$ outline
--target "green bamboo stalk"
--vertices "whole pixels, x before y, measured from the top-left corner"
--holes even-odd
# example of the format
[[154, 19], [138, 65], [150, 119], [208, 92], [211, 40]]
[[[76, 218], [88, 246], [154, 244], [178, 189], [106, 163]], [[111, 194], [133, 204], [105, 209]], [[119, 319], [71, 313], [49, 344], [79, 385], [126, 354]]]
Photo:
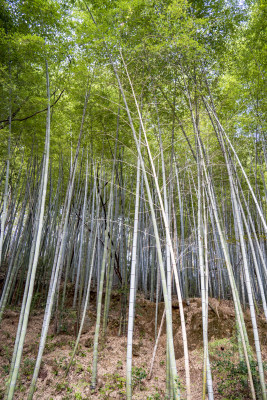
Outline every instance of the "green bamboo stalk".
[[55, 254], [54, 264], [51, 275], [50, 283], [45, 312], [38, 352], [30, 388], [28, 395], [28, 400], [32, 400], [41, 364], [42, 357], [44, 350], [48, 330], [54, 304], [54, 300], [59, 273], [65, 248], [66, 240], [67, 226], [69, 215], [74, 183], [75, 174], [83, 131], [84, 123], [86, 114], [87, 104], [89, 99], [91, 87], [88, 91], [88, 84], [87, 87], [80, 131], [76, 149], [75, 157], [73, 163], [64, 206], [62, 217]]
[[[136, 274], [137, 252], [138, 224], [139, 224], [139, 207], [140, 185], [140, 160], [138, 156], [137, 165], [136, 190], [135, 204], [134, 225], [132, 252], [131, 267], [130, 284], [129, 307], [128, 325], [127, 346], [127, 354], [126, 377], [126, 396], [127, 400], [132, 400], [132, 346], [133, 340], [134, 318], [135, 299], [136, 287]], [[140, 136], [139, 141], [140, 143]]]
[[47, 111], [46, 130], [46, 134], [43, 169], [39, 196], [40, 200], [40, 208], [38, 218], [36, 222], [37, 225], [36, 242], [30, 251], [34, 254], [31, 270], [31, 274], [25, 307], [21, 331], [13, 371], [10, 379], [10, 383], [7, 390], [7, 400], [12, 400], [13, 398], [21, 360], [23, 347], [28, 323], [30, 308], [34, 286], [35, 277], [39, 254], [42, 230], [43, 224], [45, 204], [48, 175], [49, 154], [50, 146], [50, 93], [48, 69], [48, 65], [46, 60], [46, 70], [47, 92], [47, 98], [48, 104]]
[[4, 241], [4, 236], [5, 228], [7, 213], [7, 207], [8, 193], [9, 183], [10, 161], [10, 156], [11, 136], [11, 132], [12, 110], [12, 97], [11, 76], [11, 61], [9, 61], [9, 115], [8, 122], [9, 126], [8, 145], [8, 152], [6, 164], [6, 169], [5, 186], [3, 204], [3, 208], [1, 216], [1, 222], [0, 243], [0, 268], [2, 264], [2, 253]]

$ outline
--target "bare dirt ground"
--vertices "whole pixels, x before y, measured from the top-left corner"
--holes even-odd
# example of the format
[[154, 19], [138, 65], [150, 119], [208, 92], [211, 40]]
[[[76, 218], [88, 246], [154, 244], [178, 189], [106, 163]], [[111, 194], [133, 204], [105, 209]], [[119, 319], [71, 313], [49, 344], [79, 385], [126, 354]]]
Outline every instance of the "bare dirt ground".
[[[53, 335], [53, 321], [51, 324], [34, 399], [53, 400], [89, 399], [94, 400], [125, 399], [126, 353], [127, 337], [118, 335], [120, 308], [120, 295], [113, 295], [107, 335], [106, 340], [100, 346], [98, 370], [98, 386], [94, 394], [90, 389], [95, 319], [95, 295], [93, 294], [78, 351], [73, 364], [67, 377], [65, 377], [66, 366], [71, 356], [76, 337], [75, 315], [71, 309], [66, 310], [66, 316], [62, 323], [61, 333]], [[231, 301], [209, 299], [209, 346], [214, 384], [214, 396], [215, 400], [250, 399], [245, 372], [237, 368], [238, 349], [234, 339], [235, 327], [234, 309]], [[139, 296], [137, 300], [133, 352], [133, 370], [134, 382], [133, 399], [148, 400], [165, 399], [166, 365], [166, 331], [164, 326], [159, 342], [154, 365], [152, 378], [147, 380], [155, 341], [155, 304]], [[190, 299], [190, 305], [184, 307], [186, 322], [190, 362], [192, 400], [202, 399], [202, 380], [203, 350], [201, 304], [201, 299]], [[17, 384], [16, 399], [26, 399], [38, 348], [43, 316], [43, 311], [32, 312], [29, 322], [24, 349], [20, 375]], [[19, 312], [14, 310], [6, 310], [0, 333], [0, 398], [3, 398], [5, 384], [8, 374], [17, 327]], [[175, 352], [181, 392], [181, 399], [185, 399], [185, 377], [182, 338], [178, 303], [173, 302], [173, 319]], [[267, 363], [267, 331], [264, 316], [260, 314], [257, 319], [262, 347], [263, 361]], [[245, 319], [251, 345], [253, 342], [253, 336], [249, 310], [245, 310]], [[159, 303], [158, 327], [164, 308], [164, 303]]]

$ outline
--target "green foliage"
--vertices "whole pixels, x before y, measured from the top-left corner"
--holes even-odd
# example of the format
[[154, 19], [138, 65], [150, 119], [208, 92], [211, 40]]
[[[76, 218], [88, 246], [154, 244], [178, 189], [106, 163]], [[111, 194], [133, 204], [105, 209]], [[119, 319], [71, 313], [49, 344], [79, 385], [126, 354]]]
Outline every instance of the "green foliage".
[[74, 398], [77, 400], [81, 400], [85, 399], [82, 395], [81, 393], [77, 392], [76, 394], [75, 392]]
[[148, 400], [167, 400], [168, 396], [164, 394], [165, 393], [161, 390], [157, 388], [155, 388], [156, 390], [156, 392], [150, 395], [145, 399]]
[[[12, 88], [12, 110], [15, 114], [12, 127], [12, 147], [18, 142], [24, 147], [26, 157], [33, 153], [42, 154], [44, 140], [45, 112], [38, 113], [34, 117], [22, 120], [46, 108], [44, 60], [48, 59], [51, 81], [52, 105], [65, 90], [53, 109], [51, 144], [51, 158], [54, 174], [61, 156], [68, 160], [71, 146], [75, 143], [79, 130], [85, 92], [80, 88], [85, 88], [88, 77], [94, 80], [91, 90], [91, 95], [93, 111], [85, 122], [86, 132], [83, 145], [92, 143], [96, 158], [103, 150], [110, 157], [110, 145], [114, 139], [113, 133], [116, 129], [116, 115], [119, 95], [112, 71], [106, 65], [108, 55], [103, 42], [103, 35], [116, 60], [119, 56], [119, 48], [123, 49], [124, 56], [129, 62], [130, 75], [135, 77], [135, 85], [137, 92], [142, 89], [144, 100], [144, 112], [151, 121], [155, 118], [154, 111], [149, 105], [154, 96], [150, 94], [150, 85], [155, 86], [159, 83], [170, 100], [174, 89], [173, 82], [181, 72], [181, 65], [191, 85], [193, 70], [199, 80], [202, 75], [202, 64], [206, 64], [206, 72], [214, 94], [222, 105], [221, 112], [228, 124], [243, 130], [256, 129], [255, 113], [251, 116], [255, 97], [259, 99], [257, 103], [261, 113], [264, 109], [266, 96], [263, 77], [266, 35], [264, 2], [260, 1], [251, 6], [251, 10], [246, 6], [240, 7], [233, 1], [172, 0], [155, 2], [150, 0], [135, 0], [130, 3], [124, 0], [109, 2], [96, 1], [89, 5], [99, 27], [93, 24], [83, 1], [36, 1], [1, 2], [2, 28], [5, 32], [0, 41], [3, 50], [0, 65], [1, 98], [5, 99], [0, 107], [0, 127], [6, 128], [9, 106], [9, 89]], [[131, 151], [132, 139], [124, 120], [123, 111], [120, 136], [132, 163], [135, 159]], [[187, 101], [181, 93], [176, 93], [177, 114], [185, 121], [188, 116]], [[161, 105], [160, 116], [166, 124], [166, 132], [169, 132], [170, 110], [165, 99], [156, 91]], [[0, 156], [3, 161], [6, 157], [7, 141], [7, 130], [0, 147]], [[21, 152], [16, 152], [12, 158], [12, 172], [21, 161]], [[188, 149], [186, 144], [176, 132], [179, 149]], [[154, 132], [148, 132], [151, 146], [158, 143]], [[208, 119], [203, 129], [210, 129]], [[210, 145], [215, 142], [214, 135], [209, 140]], [[186, 131], [193, 129], [184, 122]], [[97, 68], [93, 71], [93, 65], [97, 61]], [[214, 164], [220, 161], [216, 155]], [[132, 99], [128, 100], [132, 109]], [[170, 141], [167, 134], [166, 145]], [[236, 28], [242, 21], [241, 28]], [[181, 157], [185, 154], [182, 150]]]
[[[250, 390], [248, 382], [248, 372], [246, 364], [243, 360], [236, 364], [230, 361], [227, 355], [218, 360], [213, 365], [215, 369], [220, 375], [220, 380], [218, 386], [218, 392], [222, 395], [224, 399], [235, 400], [240, 399], [240, 400], [250, 396]], [[254, 361], [250, 364], [252, 373], [254, 385], [258, 400], [260, 399], [261, 393], [260, 383], [257, 370], [257, 363]]]
[[2, 350], [3, 348], [4, 355], [7, 359], [7, 360], [11, 361], [11, 350], [9, 346], [5, 345], [3, 345]]
[[67, 393], [71, 393], [73, 392], [73, 388], [69, 386], [70, 385], [66, 382], [64, 382], [62, 383], [58, 382], [56, 385], [56, 390], [59, 392], [66, 391]]
[[[234, 144], [246, 170], [255, 174], [257, 194], [265, 207], [264, 185], [266, 178], [262, 140], [266, 131], [266, 72], [267, 49], [266, 6], [264, 0], [245, 2], [215, 0], [131, 0], [97, 0], [87, 4], [98, 25], [94, 25], [84, 1], [2, 0], [0, 7], [0, 126], [1, 133], [0, 156], [2, 167], [6, 162], [9, 135], [8, 116], [12, 114], [11, 134], [10, 191], [12, 195], [21, 169], [20, 187], [28, 172], [28, 159], [40, 166], [44, 145], [47, 100], [46, 95], [45, 60], [48, 60], [51, 91], [51, 184], [49, 196], [53, 197], [57, 186], [60, 164], [62, 169], [59, 188], [62, 205], [69, 174], [71, 149], [73, 154], [80, 128], [86, 90], [91, 91], [85, 119], [82, 147], [90, 149], [90, 158], [97, 166], [100, 158], [108, 188], [113, 154], [115, 133], [119, 124], [118, 137], [125, 175], [130, 183], [135, 175], [136, 153], [128, 120], [110, 63], [110, 54], [119, 72], [136, 130], [139, 130], [139, 121], [128, 80], [122, 65], [120, 50], [124, 57], [142, 109], [153, 159], [158, 159], [158, 119], [160, 120], [166, 167], [170, 171], [171, 143], [181, 165], [186, 167], [180, 172], [184, 182], [183, 193], [188, 215], [196, 203], [196, 194], [190, 196], [189, 187], [196, 182], [197, 169], [183, 133], [188, 134], [188, 142], [195, 149], [194, 133], [189, 106], [190, 97], [207, 152], [216, 194], [223, 195], [225, 203], [231, 202], [229, 185], [221, 190], [221, 184], [225, 169], [225, 161], [207, 111], [201, 101], [212, 93], [218, 115]], [[247, 390], [245, 365], [232, 360], [233, 349], [220, 352], [213, 366], [224, 377], [220, 391], [228, 393], [231, 384], [234, 388], [233, 396], [241, 390], [245, 397]], [[105, 399], [114, 391], [124, 396], [124, 380], [119, 374], [107, 375], [108, 381], [101, 392]], [[135, 367], [132, 372], [134, 387], [143, 388], [147, 374], [144, 369]], [[127, 187], [126, 208], [130, 213], [132, 190]], [[54, 351], [57, 345], [50, 336], [45, 351]], [[32, 302], [32, 309], [41, 303], [41, 294], [36, 292]], [[29, 378], [33, 368], [32, 361], [26, 359], [25, 371]], [[55, 362], [54, 374], [58, 376], [65, 363]], [[48, 271], [47, 260], [40, 258], [38, 268]], [[230, 225], [231, 235], [227, 240], [230, 245], [238, 244]], [[188, 217], [185, 222], [185, 231], [191, 233], [191, 221]], [[67, 325], [63, 318], [59, 330], [67, 334]], [[162, 182], [162, 170], [159, 162], [157, 172], [160, 185]], [[255, 387], [258, 387], [256, 368], [252, 365]], [[78, 319], [75, 312], [67, 313], [73, 323]], [[128, 288], [126, 284], [117, 294], [127, 295]], [[84, 367], [76, 363], [76, 372], [82, 372]], [[140, 330], [140, 346], [146, 332]], [[84, 179], [84, 161], [81, 167], [81, 180]], [[77, 355], [84, 358], [86, 353], [79, 350]], [[147, 154], [144, 150], [144, 159], [148, 170]], [[38, 180], [38, 172], [34, 171], [34, 182]], [[34, 190], [32, 186], [29, 190], [31, 198]], [[74, 347], [75, 341], [69, 341], [70, 347]], [[211, 356], [217, 356], [211, 347]], [[118, 108], [120, 112], [120, 120], [118, 125]], [[1, 191], [5, 187], [2, 178]], [[174, 207], [178, 204], [174, 197]]]
[[113, 374], [105, 374], [105, 379], [107, 380], [104, 386], [100, 388], [99, 392], [101, 395], [103, 400], [107, 400], [111, 397], [109, 396], [113, 393], [116, 393], [118, 397], [122, 399], [124, 398], [126, 393], [125, 389], [125, 385], [126, 379], [118, 374], [119, 373], [115, 373]]
[[[226, 339], [219, 340], [210, 344], [210, 355], [213, 360], [212, 365], [213, 370], [219, 378], [218, 385], [218, 393], [220, 394], [222, 399], [233, 400], [248, 398], [250, 397], [250, 391], [248, 379], [248, 370], [245, 361], [237, 361], [237, 355], [238, 347], [235, 338], [230, 339], [232, 340]], [[261, 398], [261, 391], [259, 377], [257, 369], [257, 362], [251, 361], [250, 365], [255, 389], [258, 400]], [[263, 366], [267, 369], [267, 363]]]
[[31, 379], [34, 369], [35, 363], [35, 359], [27, 358], [25, 358], [24, 362], [23, 360], [22, 371], [22, 375], [28, 377], [26, 378]]
[[80, 373], [84, 371], [84, 366], [83, 368], [82, 364], [78, 363], [78, 365], [76, 362], [76, 365], [75, 372], [79, 374]]
[[53, 369], [52, 371], [55, 376], [58, 376], [62, 370], [66, 370], [68, 364], [65, 356], [59, 358], [54, 358], [53, 363]]
[[86, 353], [84, 351], [80, 350], [77, 352], [77, 355], [84, 358], [85, 356], [86, 358]]
[[2, 368], [5, 374], [8, 375], [9, 371], [9, 365], [2, 365]]
[[147, 397], [147, 400], [161, 400], [162, 398], [159, 393], [156, 393], [152, 395]]
[[147, 372], [141, 367], [133, 367], [132, 370], [132, 378], [133, 388], [137, 387], [140, 390], [144, 390], [145, 386], [143, 381], [145, 380], [147, 376]]

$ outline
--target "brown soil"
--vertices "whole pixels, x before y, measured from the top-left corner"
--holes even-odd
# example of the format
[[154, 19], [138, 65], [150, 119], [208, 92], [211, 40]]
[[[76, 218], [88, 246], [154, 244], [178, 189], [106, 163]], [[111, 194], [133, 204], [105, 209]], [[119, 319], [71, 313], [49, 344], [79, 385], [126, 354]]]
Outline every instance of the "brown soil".
[[[120, 295], [113, 295], [112, 299], [107, 338], [100, 348], [98, 370], [98, 385], [96, 393], [91, 393], [90, 386], [95, 318], [95, 297], [93, 293], [89, 311], [82, 334], [78, 353], [66, 379], [64, 375], [66, 366], [70, 357], [75, 338], [76, 325], [73, 311], [66, 312], [66, 316], [62, 325], [62, 333], [53, 336], [53, 322], [51, 325], [40, 372], [34, 400], [41, 399], [48, 400], [95, 399], [125, 399], [126, 353], [127, 337], [118, 337], [120, 306]], [[236, 358], [232, 351], [232, 338], [234, 334], [234, 308], [230, 301], [223, 300], [209, 299], [209, 337], [211, 362], [218, 360], [222, 357], [234, 363]], [[155, 341], [155, 304], [138, 296], [136, 311], [133, 352], [133, 366], [148, 374]], [[202, 399], [202, 374], [203, 352], [201, 299], [190, 299], [190, 305], [184, 307], [185, 314], [189, 348], [192, 400]], [[34, 311], [30, 318], [25, 343], [21, 370], [16, 392], [16, 399], [26, 399], [36, 357], [42, 324], [43, 312]], [[133, 399], [164, 399], [166, 376], [166, 333], [165, 325], [161, 335], [156, 356], [151, 380], [143, 379], [140, 384], [136, 384], [133, 394]], [[0, 337], [0, 398], [3, 397], [5, 381], [8, 377], [8, 373], [19, 315], [17, 311], [7, 310], [1, 326]], [[179, 378], [181, 385], [181, 397], [185, 398], [184, 386], [185, 382], [184, 364], [182, 338], [178, 304], [174, 300], [173, 305], [173, 317], [175, 353]], [[221, 387], [221, 379], [228, 380], [226, 371], [219, 371], [213, 367], [214, 387], [214, 399], [228, 399], [227, 393], [232, 390], [233, 395], [236, 391], [242, 397], [232, 397], [228, 394], [229, 398], [250, 399], [249, 391], [241, 387], [238, 377], [225, 388], [225, 393], [217, 392]], [[263, 361], [267, 362], [267, 331], [263, 314], [257, 318], [262, 348]], [[245, 310], [245, 320], [251, 345], [254, 342], [249, 310]], [[164, 308], [164, 303], [159, 303], [158, 327]]]

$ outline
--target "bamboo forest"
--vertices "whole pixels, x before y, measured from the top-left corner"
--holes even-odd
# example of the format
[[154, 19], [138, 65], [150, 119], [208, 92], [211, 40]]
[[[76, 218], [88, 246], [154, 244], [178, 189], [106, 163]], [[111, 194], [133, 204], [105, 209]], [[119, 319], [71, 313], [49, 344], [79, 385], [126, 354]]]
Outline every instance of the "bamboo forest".
[[93, 400], [123, 399], [130, 400], [266, 400], [267, 358], [267, 152], [266, 133], [267, 1], [260, 0], [0, 0], [0, 381], [0, 399]]

